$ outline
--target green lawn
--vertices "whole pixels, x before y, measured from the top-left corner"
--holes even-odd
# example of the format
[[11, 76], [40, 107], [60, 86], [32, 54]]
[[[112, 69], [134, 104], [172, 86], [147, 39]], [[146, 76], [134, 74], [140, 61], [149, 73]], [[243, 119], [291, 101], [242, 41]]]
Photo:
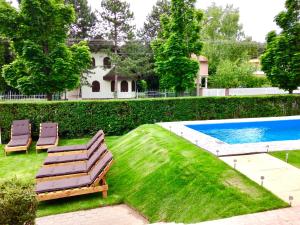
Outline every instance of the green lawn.
[[[115, 163], [108, 175], [109, 197], [105, 200], [98, 194], [53, 201], [40, 204], [38, 214], [40, 216], [98, 207], [102, 205], [114, 204], [125, 202], [147, 217], [151, 222], [168, 221], [190, 223], [221, 218], [284, 207], [288, 205], [269, 192], [232, 169], [214, 156], [202, 150], [185, 140], [156, 125], [144, 125], [121, 137], [107, 137], [106, 141], [115, 158]], [[36, 155], [32, 150], [29, 155], [21, 154], [16, 154], [5, 157], [0, 155], [1, 178], [8, 178], [15, 175], [24, 179], [33, 179], [35, 173], [41, 164], [46, 154]], [[60, 144], [84, 143], [87, 139], [78, 139], [76, 140], [63, 140]]]
[[[300, 168], [300, 150], [297, 150], [293, 151], [288, 151], [289, 156], [288, 159], [288, 163], [296, 167]], [[271, 155], [280, 159], [284, 161], [286, 161], [286, 155], [287, 151], [281, 151], [279, 152], [274, 152], [270, 153]]]

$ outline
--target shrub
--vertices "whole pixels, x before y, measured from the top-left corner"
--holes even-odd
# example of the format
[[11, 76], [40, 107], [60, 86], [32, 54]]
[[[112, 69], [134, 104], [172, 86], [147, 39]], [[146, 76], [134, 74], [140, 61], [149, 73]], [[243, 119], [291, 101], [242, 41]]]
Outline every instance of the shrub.
[[39, 127], [39, 123], [48, 121], [59, 122], [59, 136], [66, 138], [80, 137], [88, 135], [93, 135], [98, 129], [103, 129], [107, 135], [121, 135], [143, 124], [149, 124], [157, 122], [218, 119], [259, 117], [278, 116], [296, 115], [300, 114], [299, 103], [300, 105], [300, 96], [294, 95], [278, 95], [274, 96], [224, 97], [200, 97], [178, 98], [158, 99], [124, 100], [88, 101], [74, 101], [22, 103], [0, 103], [0, 126], [3, 132], [2, 136], [4, 140], [9, 140], [10, 127], [13, 120], [26, 118], [31, 120], [34, 138], [38, 136]]
[[37, 209], [37, 202], [33, 188], [33, 184], [25, 182], [15, 179], [11, 179], [13, 180], [8, 180], [0, 183], [0, 225], [31, 225], [35, 224], [36, 213]]

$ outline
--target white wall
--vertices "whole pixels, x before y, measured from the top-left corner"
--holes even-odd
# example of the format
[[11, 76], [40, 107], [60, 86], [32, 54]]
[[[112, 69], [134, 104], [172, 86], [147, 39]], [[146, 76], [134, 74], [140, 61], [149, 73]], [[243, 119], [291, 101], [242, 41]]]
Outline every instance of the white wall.
[[[87, 74], [87, 79], [90, 84], [94, 81], [99, 81], [100, 83], [100, 92], [92, 92], [92, 87], [88, 86], [83, 86], [82, 89], [82, 99], [107, 99], [114, 98], [114, 94], [111, 90], [111, 83], [110, 81], [106, 81], [102, 78], [111, 70], [109, 69], [104, 69], [103, 64], [103, 60], [106, 56], [105, 54], [100, 52], [101, 53], [92, 53], [92, 57], [94, 57], [95, 58], [96, 66], [95, 68], [91, 70], [91, 73]], [[135, 98], [136, 94], [135, 92], [132, 92], [132, 86], [131, 81], [128, 80], [128, 91], [130, 92], [121, 92], [121, 81], [118, 81], [118, 98]]]

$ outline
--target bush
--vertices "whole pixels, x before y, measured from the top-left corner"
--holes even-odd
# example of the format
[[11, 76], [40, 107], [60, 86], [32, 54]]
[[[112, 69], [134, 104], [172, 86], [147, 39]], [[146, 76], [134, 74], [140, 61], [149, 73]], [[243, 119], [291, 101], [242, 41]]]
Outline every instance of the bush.
[[92, 135], [99, 129], [103, 129], [107, 135], [121, 135], [143, 124], [149, 124], [158, 122], [218, 119], [237, 118], [260, 117], [279, 116], [296, 115], [300, 114], [299, 106], [300, 102], [300, 96], [294, 95], [277, 95], [275, 96], [260, 96], [238, 97], [200, 97], [178, 98], [158, 99], [124, 100], [88, 101], [74, 101], [22, 103], [0, 103], [0, 126], [3, 132], [2, 136], [4, 140], [8, 140], [10, 133], [10, 127], [13, 120], [26, 118], [31, 120], [32, 124], [33, 135], [36, 139], [39, 129], [39, 123], [48, 121], [59, 122], [59, 136], [66, 138], [71, 138]]
[[37, 202], [33, 188], [33, 184], [21, 181], [16, 179], [13, 179], [0, 183], [0, 225], [31, 225], [35, 224], [36, 213], [37, 209]]

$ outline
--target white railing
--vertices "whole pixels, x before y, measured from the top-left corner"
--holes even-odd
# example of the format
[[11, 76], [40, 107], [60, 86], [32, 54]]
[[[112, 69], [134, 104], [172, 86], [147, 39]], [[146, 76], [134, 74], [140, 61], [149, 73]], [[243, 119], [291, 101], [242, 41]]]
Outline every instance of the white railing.
[[[232, 88], [228, 90], [228, 95], [231, 96], [244, 96], [263, 95], [271, 95], [288, 94], [288, 92], [278, 88], [272, 87], [268, 88]], [[225, 96], [226, 90], [227, 89], [203, 89], [202, 96]], [[294, 94], [299, 94], [300, 92], [299, 88], [298, 90], [293, 91]]]
[[30, 100], [38, 101], [41, 100], [45, 100], [47, 96], [45, 94], [29, 95], [24, 95], [17, 93], [11, 92], [9, 92], [5, 94], [0, 94], [0, 101], [13, 101]]

